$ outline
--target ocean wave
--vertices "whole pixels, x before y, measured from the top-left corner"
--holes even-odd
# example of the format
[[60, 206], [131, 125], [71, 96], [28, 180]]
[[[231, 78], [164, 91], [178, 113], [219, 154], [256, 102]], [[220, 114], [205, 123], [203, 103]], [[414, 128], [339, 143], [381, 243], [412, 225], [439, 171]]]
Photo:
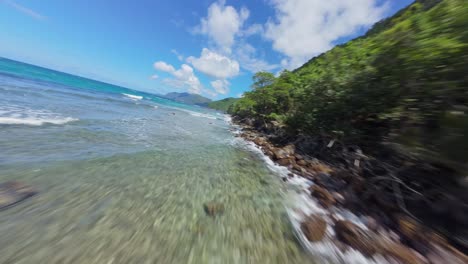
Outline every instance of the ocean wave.
[[134, 101], [138, 100], [142, 100], [143, 98], [143, 96], [139, 96], [130, 94], [122, 93], [122, 95], [123, 95], [131, 99], [132, 100], [136, 100]]
[[45, 124], [49, 124], [60, 125], [75, 121], [78, 121], [78, 119], [70, 117], [65, 117], [59, 114], [55, 113], [45, 110], [36, 110], [24, 107], [18, 106], [13, 106], [0, 106], [0, 125], [21, 125], [40, 126]]

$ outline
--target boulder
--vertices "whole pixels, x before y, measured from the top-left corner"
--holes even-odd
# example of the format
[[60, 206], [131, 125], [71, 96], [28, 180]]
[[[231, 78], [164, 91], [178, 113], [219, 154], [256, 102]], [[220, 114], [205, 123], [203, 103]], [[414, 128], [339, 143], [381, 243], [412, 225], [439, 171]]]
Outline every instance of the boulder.
[[0, 210], [6, 209], [23, 201], [37, 194], [37, 191], [33, 188], [21, 182], [15, 181], [5, 182], [0, 184]]
[[266, 139], [263, 137], [256, 137], [253, 141], [256, 145], [260, 146], [264, 146], [266, 143]]
[[289, 155], [286, 151], [280, 148], [276, 148], [272, 150], [274, 155], [274, 159], [278, 160], [287, 158]]
[[204, 210], [206, 214], [213, 217], [221, 214], [224, 213], [224, 206], [222, 203], [214, 202], [209, 202], [204, 204]]
[[317, 185], [314, 185], [310, 187], [311, 195], [315, 197], [324, 208], [328, 208], [336, 203], [336, 201], [331, 193], [329, 192], [325, 189]]
[[321, 241], [325, 235], [326, 231], [327, 225], [326, 221], [321, 217], [314, 215], [312, 215], [308, 217], [301, 223], [301, 229], [302, 231], [309, 241], [314, 242]]
[[292, 163], [291, 159], [287, 158], [283, 158], [276, 161], [280, 166], [288, 166], [292, 164]]
[[356, 225], [351, 222], [347, 220], [338, 220], [335, 224], [334, 228], [338, 239], [343, 242], [367, 256], [372, 256], [377, 252], [378, 248], [372, 239], [372, 236]]

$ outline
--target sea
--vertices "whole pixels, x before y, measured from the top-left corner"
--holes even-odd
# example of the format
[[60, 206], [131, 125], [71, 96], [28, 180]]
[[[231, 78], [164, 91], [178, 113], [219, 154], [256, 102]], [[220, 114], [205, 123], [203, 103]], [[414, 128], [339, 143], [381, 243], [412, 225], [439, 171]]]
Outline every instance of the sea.
[[[273, 169], [259, 150], [252, 149], [252, 145], [235, 136], [236, 128], [223, 113], [200, 107], [181, 104], [147, 93], [84, 78], [3, 58], [0, 58], [0, 182], [15, 180], [31, 185], [38, 190], [38, 194], [10, 208], [0, 211], [0, 263], [275, 263], [315, 263], [314, 258], [300, 245], [287, 210], [288, 194], [295, 192], [283, 183], [280, 171]], [[214, 216], [207, 215], [203, 205], [210, 202], [222, 204], [225, 210]]]

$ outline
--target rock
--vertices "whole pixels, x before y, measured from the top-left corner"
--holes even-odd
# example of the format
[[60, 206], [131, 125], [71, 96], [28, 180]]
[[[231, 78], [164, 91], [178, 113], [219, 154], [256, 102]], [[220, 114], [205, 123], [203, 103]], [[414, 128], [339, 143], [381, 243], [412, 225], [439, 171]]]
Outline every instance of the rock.
[[325, 235], [326, 231], [327, 225], [326, 221], [322, 218], [318, 216], [314, 215], [312, 215], [308, 217], [301, 223], [301, 229], [302, 231], [309, 241], [314, 242], [321, 241]]
[[296, 163], [300, 166], [306, 166], [307, 164], [307, 162], [305, 160], [301, 159], [299, 161], [298, 159]]
[[284, 150], [279, 148], [276, 148], [272, 150], [274, 155], [274, 159], [278, 160], [287, 158], [288, 157], [288, 153]]
[[221, 203], [213, 202], [209, 202], [204, 204], [204, 210], [206, 213], [208, 215], [213, 217], [220, 214], [224, 213], [224, 205]]
[[283, 166], [287, 166], [291, 165], [291, 160], [288, 158], [282, 158], [284, 159], [280, 159], [276, 161], [279, 165]]
[[332, 194], [325, 189], [317, 185], [314, 185], [310, 187], [311, 195], [318, 199], [319, 203], [325, 208], [329, 208], [329, 207], [334, 205], [336, 202]]
[[299, 154], [296, 154], [294, 155], [296, 160], [299, 161], [300, 160], [304, 160], [304, 157], [303, 156]]
[[361, 219], [367, 227], [371, 230], [375, 232], [378, 230], [379, 226], [378, 222], [372, 217], [370, 216], [365, 216], [361, 218]]
[[376, 253], [378, 248], [372, 240], [372, 237], [359, 227], [351, 222], [347, 220], [340, 220], [335, 223], [334, 228], [338, 239], [343, 242], [367, 256], [371, 256]]
[[31, 197], [37, 194], [37, 191], [32, 187], [20, 182], [16, 181], [5, 182], [0, 184], [0, 210], [6, 209]]
[[344, 205], [346, 201], [345, 200], [344, 196], [337, 192], [333, 192], [331, 193], [333, 197], [337, 204], [342, 205]]
[[320, 173], [330, 174], [330, 173], [334, 171], [331, 168], [324, 164], [315, 160], [311, 160], [313, 161], [308, 161], [308, 171], [315, 174]]
[[337, 191], [342, 189], [346, 184], [344, 181], [330, 177], [329, 174], [323, 173], [319, 173], [315, 175], [315, 182], [316, 184], [325, 188], [329, 190]]
[[256, 137], [253, 141], [256, 145], [260, 146], [264, 146], [266, 143], [266, 139], [262, 137]]
[[[375, 245], [378, 245], [378, 249], [379, 253], [387, 258], [392, 258], [400, 263], [411, 264], [421, 264], [425, 263], [425, 259], [418, 253], [411, 249], [399, 243], [383, 239], [379, 239], [381, 240]], [[450, 261], [446, 263], [451, 263]]]
[[288, 154], [286, 155], [291, 155], [291, 156], [295, 154], [295, 146], [291, 144], [289, 145], [288, 145], [284, 147], [283, 146], [283, 150]]

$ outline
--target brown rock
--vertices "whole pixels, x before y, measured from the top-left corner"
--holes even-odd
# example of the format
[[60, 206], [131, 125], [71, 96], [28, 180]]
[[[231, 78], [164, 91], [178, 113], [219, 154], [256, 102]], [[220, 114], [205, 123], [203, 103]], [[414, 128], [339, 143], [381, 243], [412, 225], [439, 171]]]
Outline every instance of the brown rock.
[[312, 215], [308, 217], [301, 223], [301, 229], [302, 231], [309, 241], [314, 242], [321, 241], [325, 235], [326, 231], [327, 225], [326, 221], [322, 218], [318, 216], [314, 215]]
[[276, 148], [272, 150], [274, 155], [274, 159], [278, 160], [287, 158], [288, 157], [288, 153], [282, 149], [278, 148]]
[[283, 146], [283, 150], [288, 154], [286, 155], [291, 155], [291, 156], [295, 154], [295, 146], [291, 144], [289, 145], [288, 145], [284, 147]]
[[300, 166], [306, 166], [307, 164], [307, 162], [305, 160], [301, 159], [299, 160], [297, 160], [297, 164]]
[[310, 187], [311, 195], [318, 199], [319, 202], [323, 207], [328, 208], [331, 206], [333, 206], [336, 202], [332, 194], [325, 189], [317, 185], [314, 185]]
[[204, 204], [204, 209], [207, 215], [214, 217], [215, 216], [224, 213], [224, 205], [221, 203], [213, 202], [209, 202]]
[[291, 160], [288, 158], [282, 158], [284, 159], [280, 159], [276, 161], [279, 165], [283, 166], [287, 166], [291, 165]]
[[377, 252], [378, 248], [372, 239], [371, 235], [367, 233], [362, 229], [348, 220], [340, 220], [335, 223], [335, 230], [337, 238], [341, 241], [347, 244], [353, 248], [361, 252], [367, 256], [372, 256]]
[[37, 194], [37, 191], [32, 187], [20, 182], [16, 181], [8, 181], [10, 182], [0, 183], [0, 210], [9, 208], [10, 207], [27, 199], [28, 198], [33, 196]]
[[425, 262], [420, 255], [416, 252], [409, 248], [399, 243], [397, 243], [387, 240], [381, 240], [378, 244], [379, 249], [379, 253], [387, 258], [391, 258], [396, 260], [400, 263], [411, 264], [421, 264]]
[[253, 141], [256, 145], [260, 146], [264, 146], [266, 142], [266, 139], [262, 137], [258, 137], [253, 140]]
[[336, 203], [340, 205], [344, 205], [345, 204], [345, 200], [344, 196], [337, 192], [332, 192], [331, 194], [336, 202]]

